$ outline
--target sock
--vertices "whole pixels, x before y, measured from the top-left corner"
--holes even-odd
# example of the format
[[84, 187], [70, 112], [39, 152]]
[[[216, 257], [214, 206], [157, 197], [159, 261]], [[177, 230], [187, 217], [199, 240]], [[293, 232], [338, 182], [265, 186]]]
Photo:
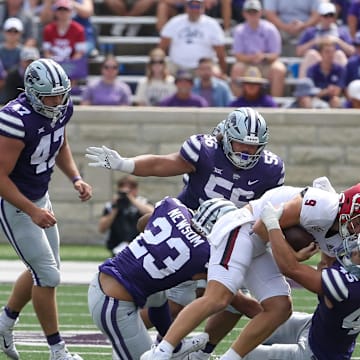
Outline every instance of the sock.
[[170, 343], [165, 340], [162, 340], [158, 346], [156, 351], [159, 352], [165, 353], [171, 355], [174, 349], [174, 346], [170, 344]]
[[165, 336], [166, 333], [172, 322], [169, 306], [168, 302], [166, 301], [162, 306], [158, 307], [150, 307], [148, 310], [148, 315], [150, 320], [157, 330], [162, 337]]
[[11, 319], [16, 320], [18, 318], [19, 314], [19, 312], [12, 311], [8, 306], [5, 306], [4, 311], [7, 316]]
[[242, 357], [231, 348], [230, 347], [222, 357], [221, 355], [221, 359], [228, 360], [239, 360], [243, 359]]
[[205, 348], [200, 351], [203, 351], [205, 353], [211, 354], [214, 350], [216, 346], [217, 345], [212, 344], [209, 342], [208, 342], [205, 347]]
[[55, 345], [59, 343], [64, 340], [60, 336], [59, 332], [57, 332], [51, 335], [47, 336], [46, 337], [47, 341], [50, 346]]

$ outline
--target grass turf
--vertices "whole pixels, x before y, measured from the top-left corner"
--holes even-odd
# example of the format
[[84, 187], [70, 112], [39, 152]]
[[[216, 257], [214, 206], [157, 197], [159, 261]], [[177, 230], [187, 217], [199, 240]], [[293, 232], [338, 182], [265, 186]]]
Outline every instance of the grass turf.
[[[87, 304], [87, 285], [61, 285], [57, 289], [60, 326], [61, 332], [67, 335], [82, 332], [98, 332], [89, 314]], [[38, 322], [33, 310], [32, 304], [28, 304], [23, 311], [19, 322], [16, 326], [16, 335], [23, 332], [35, 332], [35, 340], [25, 341], [17, 345], [22, 360], [48, 360], [48, 350]], [[101, 262], [109, 255], [107, 250], [100, 246], [74, 246], [64, 245], [61, 249], [61, 254], [62, 260], [94, 261]], [[75, 345], [69, 345], [70, 351], [79, 353], [85, 360], [98, 360], [111, 359], [111, 350], [109, 345], [100, 345], [75, 342]], [[315, 295], [303, 289], [294, 289], [293, 294], [294, 310], [299, 311], [312, 312], [316, 306], [317, 300]], [[232, 342], [240, 332], [247, 320], [242, 318], [238, 324], [218, 346], [216, 349], [216, 354], [222, 354], [228, 349]], [[0, 259], [17, 259], [16, 255], [8, 245], [0, 244]], [[0, 284], [0, 306], [5, 304], [11, 290], [11, 284]], [[358, 343], [352, 359], [360, 359], [360, 347]], [[0, 353], [0, 360], [5, 360], [5, 356]], [[314, 258], [310, 263], [316, 263], [318, 259]]]

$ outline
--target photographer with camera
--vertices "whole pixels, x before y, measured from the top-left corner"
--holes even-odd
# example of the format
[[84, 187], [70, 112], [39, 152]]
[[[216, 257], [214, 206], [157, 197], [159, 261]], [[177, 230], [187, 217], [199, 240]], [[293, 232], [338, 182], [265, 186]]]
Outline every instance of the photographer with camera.
[[123, 248], [138, 234], [137, 226], [137, 222], [140, 217], [146, 213], [152, 212], [154, 208], [152, 204], [150, 204], [146, 198], [138, 195], [138, 183], [135, 177], [131, 175], [128, 175], [121, 178], [117, 181], [117, 190], [116, 194], [111, 202], [107, 202], [103, 211], [103, 214], [99, 220], [98, 229], [100, 233], [104, 233], [108, 232], [106, 242], [106, 246], [114, 256], [116, 254]]

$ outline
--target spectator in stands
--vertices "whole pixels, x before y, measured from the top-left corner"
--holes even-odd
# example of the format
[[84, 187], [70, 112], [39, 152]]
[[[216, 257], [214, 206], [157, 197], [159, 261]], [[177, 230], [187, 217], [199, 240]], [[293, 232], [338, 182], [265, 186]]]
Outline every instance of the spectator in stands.
[[[94, 14], [94, 5], [93, 0], [72, 0], [72, 19], [83, 26], [85, 32], [86, 44], [86, 54], [91, 57], [97, 56], [98, 52], [96, 48], [96, 31], [91, 21], [91, 18]], [[54, 20], [55, 17], [54, 0], [44, 0], [42, 8], [40, 15], [41, 23], [44, 25]]]
[[70, 59], [76, 60], [85, 56], [86, 52], [85, 32], [83, 26], [72, 19], [72, 11], [73, 7], [72, 0], [56, 0], [54, 5], [55, 17], [50, 23], [45, 26], [43, 33], [43, 47], [44, 57], [51, 58], [59, 62]]
[[228, 106], [229, 102], [233, 100], [233, 96], [229, 86], [227, 82], [214, 76], [213, 70], [214, 64], [213, 60], [210, 58], [200, 58], [198, 67], [196, 71], [197, 75], [194, 80], [194, 83], [192, 91], [196, 94], [201, 96], [207, 100], [208, 106], [215, 107], [224, 107]]
[[[28, 46], [36, 46], [38, 41], [41, 36], [38, 32], [38, 28], [35, 22], [35, 20], [30, 13], [25, 11], [23, 4], [23, 0], [5, 0], [0, 2], [0, 24], [5, 24], [6, 19], [14, 17], [20, 19], [23, 25], [22, 37], [21, 42]], [[0, 42], [4, 41], [3, 40], [3, 35], [0, 31]]]
[[[155, 7], [157, 0], [104, 0], [105, 5], [107, 6], [111, 13], [111, 15], [124, 16], [133, 16], [131, 17], [141, 16], [146, 14]], [[127, 28], [125, 35], [128, 36], [136, 36], [140, 29], [141, 24], [129, 24], [128, 26], [124, 23], [118, 23], [113, 26], [110, 33], [114, 36], [121, 36], [125, 29]]]
[[355, 48], [355, 54], [349, 58], [349, 59], [346, 65], [346, 75], [345, 84], [346, 86], [352, 81], [360, 78], [360, 31], [358, 32], [357, 32], [354, 38], [353, 44]]
[[288, 108], [299, 108], [316, 109], [320, 109], [329, 108], [329, 104], [327, 102], [320, 99], [316, 96], [320, 93], [320, 88], [315, 87], [313, 80], [309, 78], [306, 77], [299, 79], [297, 83], [294, 91], [292, 95], [295, 99], [290, 103], [283, 107]]
[[101, 66], [101, 78], [94, 81], [88, 85], [86, 87], [83, 92], [82, 97], [81, 105], [131, 105], [131, 90], [128, 84], [117, 79], [119, 72], [119, 64], [113, 55], [108, 55], [105, 59]]
[[176, 92], [176, 87], [174, 82], [174, 78], [169, 72], [167, 65], [165, 52], [160, 48], [156, 47], [150, 51], [149, 57], [149, 61], [146, 66], [146, 76], [139, 81], [133, 101], [133, 105], [150, 106], [156, 106], [160, 101]]
[[352, 2], [352, 0], [332, 0], [331, 2], [335, 4], [336, 8], [337, 16], [340, 21], [341, 25], [345, 25], [346, 27], [348, 20], [348, 18], [347, 18], [350, 5]]
[[233, 107], [278, 107], [275, 101], [271, 95], [266, 94], [266, 85], [268, 85], [268, 80], [262, 77], [260, 70], [254, 66], [250, 66], [246, 71], [243, 77], [235, 78], [236, 85], [242, 87], [242, 95], [228, 104], [228, 106]]
[[290, 2], [287, 0], [264, 0], [264, 12], [266, 19], [273, 23], [280, 31], [283, 42], [282, 54], [286, 56], [295, 56], [295, 45], [297, 38], [300, 34], [303, 31], [307, 28], [316, 24], [319, 16], [318, 9], [321, 0], [293, 0]]
[[22, 47], [20, 54], [20, 61], [19, 66], [12, 67], [8, 72], [5, 83], [4, 90], [4, 103], [9, 101], [17, 97], [23, 91], [24, 87], [24, 74], [27, 67], [31, 62], [40, 58], [39, 50], [35, 47]]
[[203, 0], [186, 0], [185, 14], [178, 15], [170, 19], [165, 25], [161, 31], [161, 38], [159, 46], [165, 51], [169, 51], [170, 64], [170, 69], [173, 74], [179, 69], [185, 69], [193, 71], [197, 68], [199, 60], [204, 57], [213, 58], [217, 57], [218, 62], [224, 78], [227, 73], [225, 42], [224, 32], [216, 20], [204, 14], [204, 5]]
[[353, 38], [355, 37], [356, 32], [360, 30], [360, 1], [358, 0], [354, 0], [350, 3], [348, 11], [347, 21], [346, 23], [349, 29], [350, 33]]
[[202, 96], [192, 93], [193, 81], [193, 76], [191, 72], [184, 70], [178, 70], [175, 78], [175, 82], [177, 90], [175, 94], [164, 99], [159, 103], [159, 106], [178, 107], [207, 107], [208, 105], [207, 101]]
[[334, 61], [341, 66], [346, 66], [347, 58], [352, 55], [355, 51], [350, 34], [346, 27], [339, 27], [336, 23], [336, 9], [334, 4], [327, 2], [320, 3], [319, 9], [320, 19], [318, 24], [305, 30], [300, 37], [296, 49], [297, 56], [303, 57], [299, 71], [299, 77], [305, 77], [308, 67], [320, 61], [321, 57], [318, 48], [320, 41], [326, 37], [332, 40], [336, 45], [336, 49]]
[[22, 41], [23, 25], [20, 19], [13, 17], [7, 19], [3, 25], [4, 39], [0, 46], [0, 58], [4, 67], [7, 72], [13, 67], [17, 67], [20, 62], [20, 54], [22, 46]]
[[346, 70], [343, 66], [336, 64], [334, 60], [336, 49], [335, 43], [330, 38], [323, 38], [319, 45], [319, 50], [321, 57], [321, 61], [308, 68], [307, 73], [307, 77], [311, 78], [314, 82], [315, 86], [320, 88], [321, 90], [318, 95], [318, 97], [328, 102], [331, 108], [336, 108], [341, 107], [341, 98], [342, 92], [345, 86], [345, 80]]
[[234, 78], [243, 76], [247, 66], [257, 66], [265, 77], [270, 81], [271, 91], [271, 96], [282, 96], [284, 91], [284, 84], [287, 70], [285, 66], [279, 59], [281, 52], [281, 37], [279, 32], [273, 24], [266, 20], [261, 19], [262, 9], [260, 0], [246, 0], [243, 6], [243, 15], [245, 22], [237, 26], [234, 31], [234, 35], [233, 52], [236, 58], [237, 62], [231, 71], [231, 77]]
[[348, 86], [346, 90], [347, 95], [347, 99], [345, 101], [343, 105], [344, 108], [353, 108], [360, 109], [360, 79], [356, 79], [358, 80], [353, 80]]
[[6, 70], [5, 70], [1, 60], [0, 61], [0, 104], [4, 104], [5, 102], [5, 93], [4, 89], [6, 82], [7, 73]]

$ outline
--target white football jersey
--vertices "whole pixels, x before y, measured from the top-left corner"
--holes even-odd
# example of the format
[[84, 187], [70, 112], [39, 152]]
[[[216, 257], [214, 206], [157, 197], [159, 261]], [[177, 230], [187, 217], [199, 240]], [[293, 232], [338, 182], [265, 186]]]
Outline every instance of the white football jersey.
[[[339, 203], [339, 194], [326, 191], [318, 188], [308, 187], [303, 197], [302, 206], [300, 216], [300, 224], [312, 235], [322, 251], [329, 256], [335, 256], [334, 249], [342, 244], [342, 238], [338, 233], [330, 237], [326, 238], [326, 234], [333, 224], [338, 213]], [[269, 201], [275, 206], [288, 201], [299, 195], [304, 188], [287, 186], [282, 186], [268, 191], [260, 198], [250, 202], [253, 212], [254, 218], [258, 219], [264, 205]]]

